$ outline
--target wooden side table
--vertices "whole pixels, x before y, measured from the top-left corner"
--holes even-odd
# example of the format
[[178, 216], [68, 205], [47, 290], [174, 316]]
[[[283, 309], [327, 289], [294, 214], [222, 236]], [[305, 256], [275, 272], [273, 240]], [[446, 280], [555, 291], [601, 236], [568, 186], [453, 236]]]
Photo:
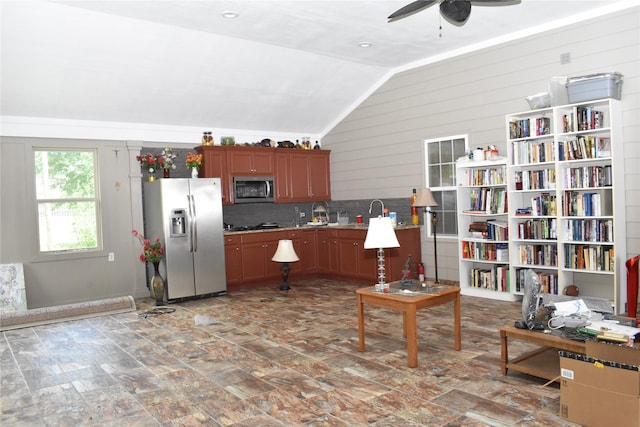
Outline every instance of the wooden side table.
[[364, 318], [364, 304], [380, 306], [400, 310], [403, 315], [403, 335], [407, 341], [407, 365], [412, 368], [418, 366], [417, 349], [417, 310], [452, 302], [454, 303], [454, 321], [455, 349], [459, 351], [461, 347], [460, 288], [455, 286], [437, 285], [430, 284], [421, 292], [422, 288], [416, 288], [415, 292], [404, 292], [400, 287], [399, 282], [392, 282], [389, 293], [375, 291], [375, 286], [356, 290], [357, 298], [359, 333], [359, 351], [365, 351]]
[[[549, 380], [559, 380], [560, 372], [558, 351], [563, 350], [583, 354], [586, 352], [586, 346], [584, 342], [564, 338], [539, 331], [533, 331], [526, 329], [520, 329], [513, 326], [502, 326], [498, 328], [500, 333], [501, 341], [501, 370], [503, 375], [507, 375], [508, 369], [510, 369]], [[517, 339], [522, 341], [541, 345], [541, 347], [532, 351], [523, 354], [509, 361], [508, 346], [508, 338]]]

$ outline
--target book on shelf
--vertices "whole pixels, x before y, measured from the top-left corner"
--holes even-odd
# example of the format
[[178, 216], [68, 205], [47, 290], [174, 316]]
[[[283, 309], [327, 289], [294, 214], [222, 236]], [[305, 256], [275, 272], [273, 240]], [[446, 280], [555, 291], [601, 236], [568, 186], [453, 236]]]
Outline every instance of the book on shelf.
[[602, 158], [611, 157], [611, 141], [610, 137], [600, 137], [597, 139], [596, 152], [596, 158]]

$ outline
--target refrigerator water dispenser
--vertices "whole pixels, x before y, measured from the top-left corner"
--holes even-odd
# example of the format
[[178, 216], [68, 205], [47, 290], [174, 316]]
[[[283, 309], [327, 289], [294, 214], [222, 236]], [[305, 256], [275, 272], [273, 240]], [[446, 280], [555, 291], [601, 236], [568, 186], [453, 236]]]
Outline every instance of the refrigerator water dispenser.
[[176, 209], [171, 211], [171, 228], [170, 237], [186, 237], [186, 213], [184, 209]]

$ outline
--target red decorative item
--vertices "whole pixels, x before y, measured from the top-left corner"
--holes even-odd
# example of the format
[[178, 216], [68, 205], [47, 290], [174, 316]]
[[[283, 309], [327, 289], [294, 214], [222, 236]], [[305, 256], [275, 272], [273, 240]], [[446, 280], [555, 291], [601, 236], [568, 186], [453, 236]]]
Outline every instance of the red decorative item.
[[640, 256], [637, 255], [626, 261], [627, 275], [627, 307], [628, 317], [635, 318], [637, 317], [638, 291], [638, 273], [639, 275], [638, 266]]

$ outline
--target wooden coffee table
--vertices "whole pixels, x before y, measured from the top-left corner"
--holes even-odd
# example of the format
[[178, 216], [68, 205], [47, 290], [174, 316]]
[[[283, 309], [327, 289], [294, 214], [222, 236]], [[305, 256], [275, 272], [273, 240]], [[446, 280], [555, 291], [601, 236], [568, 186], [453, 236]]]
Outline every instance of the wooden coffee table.
[[[508, 369], [510, 369], [549, 380], [558, 380], [560, 375], [559, 356], [557, 351], [564, 350], [576, 353], [584, 354], [586, 350], [586, 346], [584, 342], [564, 338], [549, 334], [542, 331], [533, 331], [526, 329], [520, 329], [513, 326], [503, 326], [498, 328], [501, 339], [501, 370], [503, 375], [507, 375]], [[520, 340], [525, 342], [537, 344], [542, 346], [534, 350], [523, 354], [509, 361], [508, 344], [508, 338]]]
[[407, 365], [412, 368], [418, 366], [417, 349], [417, 310], [432, 307], [450, 302], [454, 302], [454, 319], [455, 349], [459, 351], [461, 347], [460, 294], [460, 288], [455, 286], [429, 284], [424, 288], [418, 285], [411, 288], [410, 292], [403, 291], [399, 282], [392, 282], [390, 286], [390, 293], [376, 291], [374, 286], [356, 290], [357, 298], [359, 333], [359, 351], [365, 351], [364, 318], [364, 305], [368, 304], [400, 310], [403, 314], [403, 334], [407, 342]]

